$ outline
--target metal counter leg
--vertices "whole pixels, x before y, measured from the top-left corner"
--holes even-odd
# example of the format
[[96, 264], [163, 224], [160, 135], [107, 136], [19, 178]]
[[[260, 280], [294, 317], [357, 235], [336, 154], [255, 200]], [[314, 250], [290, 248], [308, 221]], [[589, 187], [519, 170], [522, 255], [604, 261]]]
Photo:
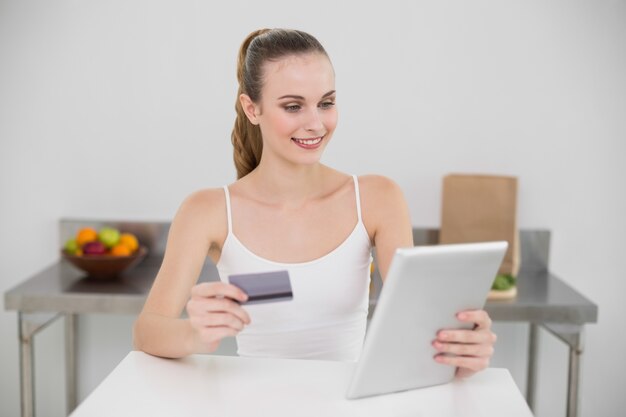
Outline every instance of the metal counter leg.
[[33, 417], [35, 414], [34, 387], [33, 336], [39, 331], [55, 320], [60, 315], [54, 314], [29, 314], [18, 312], [18, 327], [20, 346], [20, 383], [21, 417]]
[[65, 318], [65, 338], [66, 352], [65, 356], [66, 368], [66, 406], [68, 416], [77, 407], [77, 371], [76, 360], [77, 340], [76, 336], [77, 332], [77, 320], [78, 318], [76, 314], [66, 313]]
[[575, 349], [577, 348], [570, 347], [569, 367], [568, 378], [568, 384], [567, 417], [577, 417], [578, 413], [579, 398], [578, 396], [579, 386], [580, 356], [582, 351]]
[[574, 335], [572, 342], [570, 345], [569, 369], [568, 376], [568, 392], [567, 413], [567, 417], [577, 417], [578, 415], [579, 403], [580, 363], [583, 351], [583, 330], [581, 326], [579, 333]]
[[536, 394], [537, 368], [538, 337], [539, 336], [538, 329], [538, 325], [534, 323], [530, 323], [529, 327], [528, 356], [528, 362], [526, 392], [526, 397], [527, 403], [533, 412], [535, 408]]
[[551, 323], [549, 324], [544, 324], [544, 327], [568, 345], [570, 349], [568, 376], [567, 408], [566, 417], [578, 417], [579, 402], [580, 362], [583, 351], [583, 327], [579, 325], [555, 324]]
[[21, 417], [30, 417], [34, 416], [34, 383], [32, 334], [29, 333], [29, 328], [28, 323], [22, 318], [22, 313], [18, 313], [18, 326], [20, 346], [20, 385], [21, 407]]

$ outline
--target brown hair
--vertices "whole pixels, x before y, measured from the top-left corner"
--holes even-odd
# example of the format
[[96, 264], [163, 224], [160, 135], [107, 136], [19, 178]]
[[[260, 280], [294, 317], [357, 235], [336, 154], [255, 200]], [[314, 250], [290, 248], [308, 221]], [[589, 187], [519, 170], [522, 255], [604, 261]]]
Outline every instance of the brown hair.
[[236, 116], [231, 138], [234, 149], [234, 160], [238, 179], [250, 173], [260, 162], [263, 147], [261, 131], [259, 125], [253, 125], [248, 119], [239, 100], [241, 94], [247, 94], [253, 102], [258, 103], [261, 98], [261, 92], [263, 85], [263, 65], [268, 61], [273, 61], [289, 55], [317, 52], [328, 55], [318, 40], [311, 35], [301, 31], [285, 29], [260, 29], [249, 34], [240, 47], [237, 66], [237, 77], [239, 85], [235, 106]]

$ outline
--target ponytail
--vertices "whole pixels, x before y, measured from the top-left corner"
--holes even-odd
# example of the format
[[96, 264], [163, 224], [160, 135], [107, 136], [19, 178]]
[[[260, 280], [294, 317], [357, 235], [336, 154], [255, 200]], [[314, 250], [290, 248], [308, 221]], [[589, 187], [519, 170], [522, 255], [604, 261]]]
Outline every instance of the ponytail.
[[238, 56], [237, 67], [237, 77], [239, 85], [235, 104], [236, 116], [231, 138], [234, 150], [234, 162], [237, 173], [237, 179], [240, 179], [252, 171], [260, 162], [263, 147], [261, 131], [259, 125], [253, 125], [246, 116], [239, 98], [241, 94], [250, 94], [244, 89], [245, 81], [245, 72], [247, 52], [250, 44], [254, 38], [263, 33], [266, 33], [270, 29], [262, 29], [253, 32], [245, 39], [240, 48]]
[[263, 142], [260, 127], [251, 123], [247, 117], [240, 102], [239, 97], [242, 93], [248, 95], [255, 104], [260, 102], [263, 79], [263, 66], [266, 61], [276, 60], [287, 55], [317, 52], [328, 55], [317, 39], [307, 33], [295, 30], [279, 29], [260, 29], [249, 34], [240, 47], [237, 64], [237, 77], [239, 85], [235, 106], [236, 117], [231, 137], [233, 148], [233, 157], [237, 173], [237, 179], [242, 178], [256, 168], [260, 162], [263, 148]]

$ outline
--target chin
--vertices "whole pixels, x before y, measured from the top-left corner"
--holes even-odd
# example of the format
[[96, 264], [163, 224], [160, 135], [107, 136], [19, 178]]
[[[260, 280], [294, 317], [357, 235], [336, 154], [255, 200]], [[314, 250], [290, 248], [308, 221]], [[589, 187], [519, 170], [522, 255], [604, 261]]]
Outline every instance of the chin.
[[321, 163], [321, 157], [316, 157], [314, 158], [310, 157], [308, 158], [299, 158], [296, 160], [294, 160], [294, 163], [298, 165], [307, 166], [314, 166], [320, 163]]

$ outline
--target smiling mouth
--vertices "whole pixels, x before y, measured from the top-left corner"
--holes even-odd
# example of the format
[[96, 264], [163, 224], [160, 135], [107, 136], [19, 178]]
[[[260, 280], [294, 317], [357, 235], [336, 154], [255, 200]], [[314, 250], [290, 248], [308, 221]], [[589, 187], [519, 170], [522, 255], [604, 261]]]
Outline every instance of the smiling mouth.
[[314, 147], [319, 144], [322, 140], [323, 136], [322, 137], [310, 138], [291, 138], [295, 143], [301, 146], [306, 147]]

